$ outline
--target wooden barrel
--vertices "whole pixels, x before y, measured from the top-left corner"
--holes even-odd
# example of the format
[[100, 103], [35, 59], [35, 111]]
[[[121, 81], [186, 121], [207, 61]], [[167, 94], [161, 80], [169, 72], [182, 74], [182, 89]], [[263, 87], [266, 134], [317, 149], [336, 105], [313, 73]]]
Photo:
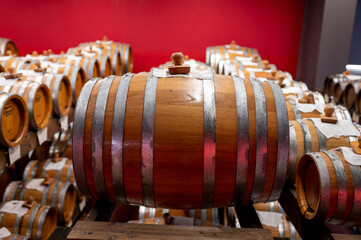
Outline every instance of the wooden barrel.
[[51, 206], [55, 208], [57, 212], [58, 217], [58, 221], [64, 223], [69, 222], [73, 216], [75, 208], [76, 202], [76, 195], [74, 186], [70, 182], [65, 182], [57, 181], [54, 179], [34, 178], [36, 179], [30, 179], [23, 181], [14, 181], [9, 184], [6, 189], [3, 198], [3, 202], [14, 200], [23, 200], [27, 201], [33, 199], [39, 203]]
[[[301, 157], [307, 153], [316, 152], [333, 149], [339, 147], [349, 147], [352, 141], [356, 140], [357, 135], [353, 136], [346, 136], [334, 137], [326, 138], [324, 134], [320, 130], [317, 126], [312, 119], [304, 119], [302, 120], [290, 121], [289, 128], [289, 132], [290, 134], [289, 139], [290, 143], [289, 152], [288, 171], [288, 176], [294, 183], [296, 174], [296, 167]], [[355, 133], [361, 133], [361, 129], [360, 129], [358, 124], [352, 123], [349, 124], [353, 124], [355, 128]], [[325, 126], [329, 123], [323, 123]]]
[[22, 57], [8, 56], [0, 56], [0, 65], [6, 69], [10, 68], [8, 67], [12, 67], [16, 70], [20, 70], [23, 65], [28, 63], [30, 61]]
[[22, 98], [19, 95], [5, 92], [0, 92], [0, 111], [1, 115], [0, 120], [0, 145], [7, 147], [13, 147], [19, 145], [25, 136], [28, 129], [29, 121], [29, 116], [26, 104]]
[[[126, 73], [129, 72], [133, 72], [133, 58], [132, 49], [130, 45], [128, 44], [115, 42], [113, 41], [109, 41], [106, 37], [102, 39], [104, 40], [98, 40], [95, 42], [91, 42], [80, 44], [79, 47], [82, 48], [90, 46], [95, 47], [100, 45], [105, 49], [110, 50], [103, 54], [109, 54], [114, 56], [115, 52], [120, 54], [122, 67], [121, 75]], [[113, 66], [113, 72], [114, 70], [114, 64]]]
[[24, 75], [21, 78], [25, 80], [38, 82], [46, 84], [51, 92], [53, 105], [53, 114], [60, 117], [68, 115], [71, 109], [72, 105], [72, 90], [69, 78], [65, 75], [61, 74], [43, 73], [42, 72], [38, 73], [33, 70], [22, 70], [18, 71]]
[[4, 38], [0, 38], [0, 55], [4, 55], [15, 54], [17, 57], [19, 54], [18, 50], [15, 44], [12, 40]]
[[46, 68], [46, 72], [56, 74], [62, 74], [67, 75], [69, 79], [71, 84], [73, 95], [73, 102], [75, 106], [78, 97], [83, 86], [87, 81], [88, 80], [84, 71], [82, 67], [70, 65], [63, 64], [59, 64], [48, 61], [42, 61], [41, 60], [39, 65], [39, 61], [35, 60], [32, 61], [29, 61], [29, 63], [24, 64], [19, 67], [18, 66], [18, 70], [34, 70], [38, 68], [39, 66], [41, 67], [42, 68]]
[[253, 205], [256, 211], [276, 212], [277, 213], [284, 213], [283, 209], [279, 203], [278, 201], [273, 201], [275, 202], [259, 203]]
[[336, 83], [334, 87], [334, 93], [332, 101], [335, 104], [342, 104], [344, 99], [344, 92], [347, 86], [351, 82], [340, 81]]
[[276, 226], [272, 226], [265, 224], [263, 224], [263, 228], [271, 231], [272, 237], [277, 238], [287, 238], [291, 240], [301, 240], [301, 237], [300, 237], [292, 223], [288, 220], [287, 219], [285, 215], [284, 215], [280, 217], [282, 218], [282, 220], [276, 228]]
[[58, 56], [54, 58], [54, 62], [62, 64], [72, 65], [82, 67], [86, 74], [88, 80], [89, 79], [96, 77], [100, 77], [101, 73], [100, 70], [100, 66], [98, 60], [88, 57], [86, 57], [82, 55], [77, 56], [75, 55], [58, 55]]
[[5, 227], [11, 232], [15, 234], [30, 236], [35, 240], [44, 240], [48, 239], [48, 238], [55, 228], [57, 223], [57, 219], [56, 212], [54, 208], [49, 206], [38, 204], [27, 204], [27, 206], [22, 206], [27, 203], [24, 201], [17, 201], [13, 201], [7, 202], [0, 204], [0, 227]]
[[138, 220], [143, 220], [150, 219], [159, 218], [163, 217], [164, 214], [169, 213], [171, 216], [176, 217], [188, 217], [200, 220], [203, 222], [208, 222], [212, 223], [213, 226], [219, 226], [220, 224], [220, 220], [217, 208], [207, 209], [191, 209], [187, 210], [181, 209], [170, 209], [154, 208], [150, 208], [142, 206], [140, 206], [139, 209]]
[[163, 77], [152, 72], [133, 75], [127, 74], [120, 77], [112, 76], [105, 79], [95, 79], [87, 83], [81, 92], [75, 114], [73, 141], [73, 160], [76, 179], [79, 189], [84, 195], [114, 200], [121, 202], [152, 207], [175, 208], [208, 208], [231, 205], [237, 200], [247, 204], [251, 198], [255, 202], [270, 201], [278, 199], [285, 181], [288, 146], [288, 121], [285, 101], [280, 88], [273, 83], [220, 75], [208, 74], [206, 79], [195, 79], [191, 77]]
[[361, 224], [361, 171], [360, 166], [349, 164], [346, 160], [341, 150], [329, 150], [329, 151], [310, 153], [303, 156], [299, 162], [296, 175], [296, 188], [298, 203], [300, 210], [306, 219], [321, 219], [327, 222], [335, 224], [342, 224], [350, 226], [360, 226]]
[[60, 156], [65, 157], [71, 159], [72, 157], [72, 137], [73, 129], [71, 128], [67, 128], [67, 129], [54, 136], [56, 136], [52, 142], [52, 143], [49, 150], [49, 157], [53, 157]]
[[[330, 103], [332, 101], [335, 96], [335, 88], [338, 82], [339, 83], [344, 83], [343, 86], [348, 84], [350, 82], [354, 82], [361, 81], [361, 76], [355, 75], [350, 75], [346, 72], [342, 74], [338, 74], [330, 76], [325, 80], [325, 87], [324, 91], [326, 95], [327, 94], [329, 98]], [[342, 86], [340, 86], [337, 94], [340, 95], [340, 88], [342, 91]]]
[[122, 65], [120, 53], [116, 49], [112, 49], [104, 48], [102, 45], [98, 46], [91, 46], [83, 44], [82, 47], [70, 48], [68, 49], [67, 54], [76, 54], [80, 53], [85, 54], [85, 56], [91, 57], [97, 59], [100, 65], [101, 75], [103, 77], [112, 75], [112, 73], [116, 75], [121, 75], [122, 73]]
[[[220, 74], [227, 75], [231, 75], [233, 71], [234, 72], [239, 73], [237, 72], [244, 71], [258, 72], [261, 71], [276, 71], [277, 69], [274, 64], [269, 64], [269, 60], [259, 60], [258, 62], [254, 62], [252, 61], [252, 57], [248, 57], [240, 58], [240, 57], [237, 59], [232, 61], [233, 60], [220, 60], [217, 67], [219, 75]], [[244, 59], [244, 61], [240, 60], [239, 59]]]
[[62, 162], [54, 162], [51, 158], [44, 161], [34, 160], [29, 162], [25, 168], [23, 175], [23, 180], [26, 180], [34, 178], [42, 178], [47, 175], [49, 178], [53, 178], [58, 181], [75, 183], [73, 168], [73, 164], [71, 159], [63, 158]]
[[361, 82], [357, 81], [347, 84], [347, 85], [344, 90], [343, 99], [343, 103], [347, 109], [353, 109], [357, 107], [355, 106], [360, 104], [360, 102], [359, 102], [361, 98], [359, 100], [357, 97], [360, 91], [361, 86]]
[[50, 122], [52, 115], [52, 111], [53, 107], [52, 103], [52, 99], [49, 88], [44, 84], [31, 81], [26, 81], [19, 79], [14, 81], [12, 80], [7, 80], [0, 76], [0, 91], [18, 94], [25, 102], [28, 110], [29, 122], [29, 128], [37, 130], [46, 128]]

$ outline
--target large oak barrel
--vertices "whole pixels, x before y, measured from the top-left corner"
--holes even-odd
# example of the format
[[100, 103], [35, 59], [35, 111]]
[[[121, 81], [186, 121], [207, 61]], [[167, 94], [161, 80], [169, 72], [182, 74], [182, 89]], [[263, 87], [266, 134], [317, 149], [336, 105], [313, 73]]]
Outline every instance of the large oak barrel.
[[74, 186], [70, 182], [65, 182], [57, 181], [53, 179], [35, 178], [22, 181], [14, 181], [9, 184], [6, 189], [3, 198], [3, 202], [14, 200], [23, 200], [28, 201], [32, 199], [42, 204], [51, 206], [55, 208], [57, 212], [58, 217], [58, 221], [64, 223], [68, 222], [72, 217], [74, 213], [76, 202], [76, 195]]
[[15, 54], [17, 57], [19, 54], [18, 50], [15, 44], [12, 40], [5, 38], [0, 38], [0, 55], [4, 55]]
[[[306, 219], [321, 219], [327, 222], [335, 224], [344, 224], [350, 226], [361, 226], [361, 171], [360, 166], [351, 164], [347, 162], [343, 153], [344, 149], [340, 150], [332, 150], [321, 152], [309, 153], [303, 156], [299, 162], [297, 169], [296, 180], [296, 189], [299, 208]], [[353, 150], [349, 148], [344, 148], [353, 155]]]
[[[354, 135], [331, 135], [335, 134], [331, 128], [329, 123], [323, 123], [316, 119], [304, 119], [302, 120], [290, 121], [289, 125], [289, 129], [290, 137], [289, 136], [290, 143], [289, 147], [288, 176], [295, 182], [296, 167], [301, 157], [307, 153], [312, 152], [316, 152], [333, 149], [339, 147], [349, 147], [352, 141], [355, 141], [357, 137], [361, 132], [361, 127], [357, 124], [350, 121], [346, 121], [343, 125], [339, 125], [339, 127], [344, 127], [347, 125], [348, 128], [353, 127]], [[332, 137], [326, 137], [324, 133], [324, 129], [328, 129], [328, 133]], [[323, 131], [318, 127], [323, 124]], [[316, 120], [319, 123], [315, 124]]]
[[49, 123], [52, 116], [53, 107], [52, 103], [52, 99], [49, 88], [44, 84], [31, 81], [24, 81], [19, 78], [11, 80], [8, 80], [0, 76], [0, 91], [18, 94], [25, 102], [28, 110], [29, 122], [29, 128], [37, 130], [39, 129], [43, 129], [48, 126]]
[[18, 72], [23, 73], [22, 79], [46, 84], [51, 92], [53, 104], [53, 111], [54, 115], [59, 116], [67, 116], [71, 110], [72, 104], [72, 90], [69, 78], [65, 75], [61, 74], [56, 74], [39, 72], [39, 73], [32, 70], [22, 70]]
[[36, 202], [28, 203], [24, 201], [19, 201], [15, 200], [13, 201], [7, 202], [0, 204], [0, 227], [5, 227], [11, 232], [15, 234], [25, 235], [30, 236], [35, 240], [44, 240], [48, 239], [48, 238], [55, 228], [57, 223], [57, 219], [56, 212], [54, 208], [46, 205], [36, 204]]
[[168, 76], [160, 70], [155, 70], [150, 73], [127, 74], [120, 77], [112, 76], [105, 79], [94, 79], [85, 85], [80, 95], [75, 114], [73, 141], [73, 160], [76, 179], [80, 191], [85, 195], [139, 205], [168, 208], [208, 208], [231, 205], [236, 202], [248, 203], [251, 199], [255, 202], [271, 201], [278, 199], [285, 181], [288, 155], [288, 121], [285, 101], [280, 88], [273, 83], [212, 74], [208, 71], [194, 78], [192, 75]]
[[72, 160], [63, 157], [61, 161], [55, 161], [52, 159], [48, 159], [44, 161], [36, 160], [30, 161], [25, 168], [23, 175], [23, 180], [26, 180], [34, 178], [42, 178], [47, 175], [49, 178], [53, 178], [58, 181], [75, 183]]
[[8, 67], [13, 67], [16, 71], [22, 68], [22, 66], [28, 63], [30, 61], [22, 57], [8, 56], [0, 56], [0, 65], [6, 69], [10, 68]]
[[32, 61], [28, 61], [29, 63], [24, 64], [19, 67], [18, 66], [18, 70], [34, 70], [40, 68], [38, 67], [45, 68], [46, 72], [56, 74], [62, 74], [67, 75], [69, 79], [71, 84], [73, 95], [73, 102], [75, 106], [78, 97], [83, 86], [87, 81], [88, 80], [84, 71], [82, 67], [64, 64], [52, 63], [54, 62], [46, 61], [40, 61], [34, 60]]
[[142, 206], [139, 206], [138, 220], [142, 220], [158, 218], [164, 217], [162, 216], [167, 213], [174, 217], [187, 217], [197, 219], [202, 221], [203, 222], [207, 222], [212, 223], [213, 226], [219, 226], [220, 224], [220, 220], [217, 208], [207, 209], [191, 209], [187, 210], [181, 209], [172, 209], [154, 208], [150, 208]]
[[0, 145], [7, 147], [13, 147], [19, 145], [25, 136], [28, 129], [29, 122], [29, 118], [28, 111], [26, 105], [24, 101], [19, 95], [5, 92], [0, 92]]
[[65, 64], [77, 66], [82, 67], [85, 72], [88, 79], [90, 79], [96, 77], [100, 77], [101, 73], [100, 72], [100, 66], [98, 60], [88, 57], [86, 57], [80, 54], [81, 55], [57, 55], [54, 59], [53, 61], [61, 64]]

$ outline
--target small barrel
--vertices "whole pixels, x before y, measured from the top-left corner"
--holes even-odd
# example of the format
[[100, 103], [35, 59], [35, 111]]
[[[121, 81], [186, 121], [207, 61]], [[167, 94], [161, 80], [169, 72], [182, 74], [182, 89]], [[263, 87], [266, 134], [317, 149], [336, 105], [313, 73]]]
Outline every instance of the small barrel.
[[0, 56], [0, 65], [3, 65], [1, 66], [5, 68], [3, 69], [9, 69], [7, 68], [12, 67], [16, 70], [17, 70], [21, 69], [23, 65], [27, 64], [31, 61], [25, 59], [21, 57], [9, 56]]
[[[299, 162], [296, 175], [296, 188], [298, 203], [301, 213], [308, 219], [319, 219], [334, 224], [353, 226], [361, 226], [361, 171], [360, 166], [351, 164], [346, 161], [345, 156], [341, 150], [327, 150], [329, 151], [309, 153], [303, 156]], [[352, 149], [348, 148], [351, 153], [353, 153]]]
[[14, 81], [10, 80], [0, 77], [0, 91], [3, 91], [17, 94], [22, 97], [26, 104], [28, 110], [29, 116], [29, 128], [36, 130], [43, 129], [49, 125], [52, 115], [52, 110], [53, 106], [52, 103], [52, 99], [49, 88], [44, 84], [31, 81], [26, 81], [19, 79]]
[[[1, 218], [0, 227], [6, 227], [11, 233], [29, 236], [35, 240], [44, 240], [48, 239], [51, 234], [54, 230], [56, 226], [57, 222], [57, 217], [55, 209], [52, 207], [40, 204], [36, 204], [36, 202], [29, 203], [22, 201], [13, 200], [8, 202], [2, 203], [0, 205], [0, 214]], [[14, 211], [15, 208], [18, 211]]]
[[143, 220], [150, 219], [159, 218], [163, 217], [164, 214], [169, 213], [171, 216], [176, 217], [188, 217], [200, 220], [203, 222], [208, 222], [212, 223], [213, 226], [219, 226], [220, 224], [220, 220], [217, 208], [207, 209], [190, 209], [186, 210], [178, 209], [169, 209], [155, 208], [151, 208], [140, 206], [139, 209], [138, 220]]
[[0, 92], [0, 111], [1, 115], [0, 120], [0, 145], [7, 147], [13, 147], [19, 145], [25, 136], [28, 129], [29, 123], [29, 116], [26, 104], [22, 98], [19, 95], [5, 92]]
[[[316, 152], [333, 149], [339, 147], [349, 147], [352, 141], [356, 140], [357, 135], [353, 136], [343, 136], [327, 138], [325, 136], [319, 129], [315, 124], [312, 119], [302, 119], [304, 120], [290, 121], [289, 128], [290, 138], [289, 136], [290, 146], [289, 151], [288, 172], [288, 176], [293, 182], [295, 181], [296, 167], [299, 161], [304, 154], [311, 152]], [[349, 123], [353, 124], [355, 128], [355, 134], [361, 133], [361, 129], [359, 125], [355, 123]], [[321, 123], [326, 126], [329, 123]]]
[[279, 203], [278, 201], [273, 201], [275, 202], [259, 203], [253, 205], [256, 211], [276, 212], [277, 213], [284, 213], [283, 209]]
[[[344, 74], [339, 74], [333, 75], [328, 77], [325, 84], [327, 84], [324, 91], [329, 97], [331, 99], [335, 102], [333, 99], [335, 97], [336, 91], [336, 86], [338, 86], [337, 95], [336, 97], [338, 98], [341, 96], [342, 98], [342, 91], [348, 83], [353, 82], [361, 81], [361, 76], [355, 75], [350, 75], [346, 72], [342, 73]], [[343, 83], [342, 86], [339, 84]]]
[[76, 195], [74, 186], [71, 183], [67, 182], [56, 181], [55, 179], [36, 178], [23, 181], [14, 181], [9, 184], [6, 189], [3, 198], [3, 202], [14, 200], [23, 200], [27, 201], [33, 199], [39, 203], [51, 206], [55, 208], [57, 212], [58, 216], [58, 222], [65, 223], [70, 221], [74, 213], [76, 202]]
[[43, 83], [47, 85], [50, 91], [52, 96], [53, 106], [53, 114], [60, 117], [68, 115], [71, 109], [72, 105], [72, 90], [69, 78], [65, 75], [61, 74], [43, 73], [37, 73], [33, 71], [27, 70], [22, 70], [18, 72], [23, 73], [22, 79], [32, 81]]
[[62, 64], [68, 64], [76, 66], [82, 67], [86, 74], [88, 80], [89, 79], [96, 77], [100, 77], [101, 73], [100, 70], [100, 66], [98, 60], [88, 57], [86, 57], [82, 55], [76, 56], [78, 55], [58, 55], [58, 56], [54, 58], [54, 62], [56, 62]]
[[354, 109], [356, 106], [357, 105], [361, 104], [359, 103], [360, 99], [357, 99], [357, 97], [360, 91], [361, 87], [361, 82], [357, 81], [356, 81], [346, 85], [343, 96], [343, 103], [347, 109]]
[[81, 92], [75, 113], [73, 140], [73, 158], [75, 175], [79, 189], [84, 195], [151, 207], [178, 208], [208, 208], [232, 205], [235, 198], [245, 203], [252, 199], [255, 203], [276, 200], [281, 193], [286, 176], [288, 144], [288, 121], [285, 101], [280, 88], [275, 83], [244, 79], [234, 76], [213, 75], [209, 70], [209, 78], [203, 79], [188, 77], [167, 77], [157, 76], [155, 72], [138, 74], [129, 74], [88, 81]]
[[46, 68], [46, 72], [56, 74], [62, 74], [67, 75], [70, 81], [73, 93], [73, 102], [75, 106], [76, 102], [76, 101], [78, 97], [83, 86], [87, 81], [88, 80], [84, 71], [82, 67], [70, 65], [63, 64], [59, 64], [48, 61], [40, 61], [40, 65], [36, 65], [38, 61], [34, 60], [29, 63], [23, 65], [19, 68], [17, 69], [22, 70], [34, 70], [38, 68], [38, 66], [42, 68]]
[[[133, 58], [132, 47], [128, 44], [115, 42], [113, 41], [108, 41], [107, 39], [100, 40], [98, 40], [95, 42], [91, 42], [80, 44], [79, 47], [81, 48], [90, 47], [88, 46], [96, 47], [100, 45], [102, 47], [111, 51], [106, 51], [102, 54], [106, 54], [111, 56], [117, 53], [119, 53], [121, 58], [121, 62], [122, 66], [121, 75], [124, 74], [128, 72], [133, 72]], [[114, 64], [113, 66], [113, 73], [114, 71]]]
[[347, 86], [351, 82], [340, 81], [336, 83], [334, 87], [334, 93], [332, 101], [335, 104], [342, 104], [344, 99], [344, 92]]
[[63, 156], [67, 158], [72, 158], [72, 137], [73, 129], [71, 128], [67, 128], [66, 130], [62, 131], [58, 134], [57, 134], [53, 137], [55, 138], [50, 147], [49, 152], [49, 157]]
[[0, 55], [9, 55], [9, 54], [18, 56], [19, 54], [17, 47], [13, 41], [9, 39], [5, 38], [0, 38]]
[[23, 175], [23, 180], [34, 178], [41, 178], [47, 175], [49, 178], [53, 178], [58, 181], [75, 183], [73, 168], [73, 164], [71, 159], [63, 158], [61, 163], [53, 161], [53, 159], [48, 159], [44, 161], [36, 160], [30, 161], [25, 168]]

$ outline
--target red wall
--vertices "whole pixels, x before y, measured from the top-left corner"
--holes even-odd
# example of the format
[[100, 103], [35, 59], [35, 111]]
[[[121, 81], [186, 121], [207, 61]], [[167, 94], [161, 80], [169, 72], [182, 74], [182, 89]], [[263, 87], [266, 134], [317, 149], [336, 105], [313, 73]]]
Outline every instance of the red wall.
[[156, 0], [152, 1], [138, 0], [49, 0], [17, 1], [1, 1], [1, 18], [3, 22], [0, 26], [0, 36], [10, 38], [17, 44], [21, 55], [50, 48], [57, 52], [77, 45], [81, 42], [99, 39], [106, 35], [112, 40], [131, 44], [133, 48], [134, 60], [134, 72], [147, 71], [152, 67], [168, 61], [172, 52], [181, 51], [193, 58], [204, 61], [206, 46], [218, 45], [228, 43], [232, 40], [243, 46], [257, 48], [262, 57], [275, 64], [280, 69], [291, 72], [295, 76], [297, 65], [304, 5], [304, 0], [224, 0], [220, 1], [212, 0], [192, 0], [172, 1]]

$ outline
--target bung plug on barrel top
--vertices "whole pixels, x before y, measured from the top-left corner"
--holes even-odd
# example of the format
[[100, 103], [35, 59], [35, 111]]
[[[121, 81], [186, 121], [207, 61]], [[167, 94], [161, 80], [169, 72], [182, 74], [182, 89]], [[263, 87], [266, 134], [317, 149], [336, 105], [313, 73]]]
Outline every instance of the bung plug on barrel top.
[[22, 73], [15, 73], [15, 71], [14, 67], [11, 67], [7, 68], [7, 70], [8, 74], [4, 75], [4, 78], [7, 79], [13, 79], [18, 78], [22, 76]]
[[46, 68], [42, 68], [41, 65], [41, 64], [38, 60], [36, 63], [35, 61], [36, 68], [33, 70], [38, 73], [42, 73], [45, 72]]
[[321, 121], [326, 123], [330, 123], [334, 124], [337, 123], [338, 120], [333, 113], [334, 113], [334, 109], [331, 105], [327, 104], [324, 109], [325, 114], [322, 114], [321, 117]]
[[184, 63], [184, 58], [183, 53], [179, 52], [175, 53], [173, 53], [171, 57], [173, 64], [168, 67], [168, 70], [170, 74], [188, 74], [190, 71], [190, 66], [186, 64], [182, 64]]

